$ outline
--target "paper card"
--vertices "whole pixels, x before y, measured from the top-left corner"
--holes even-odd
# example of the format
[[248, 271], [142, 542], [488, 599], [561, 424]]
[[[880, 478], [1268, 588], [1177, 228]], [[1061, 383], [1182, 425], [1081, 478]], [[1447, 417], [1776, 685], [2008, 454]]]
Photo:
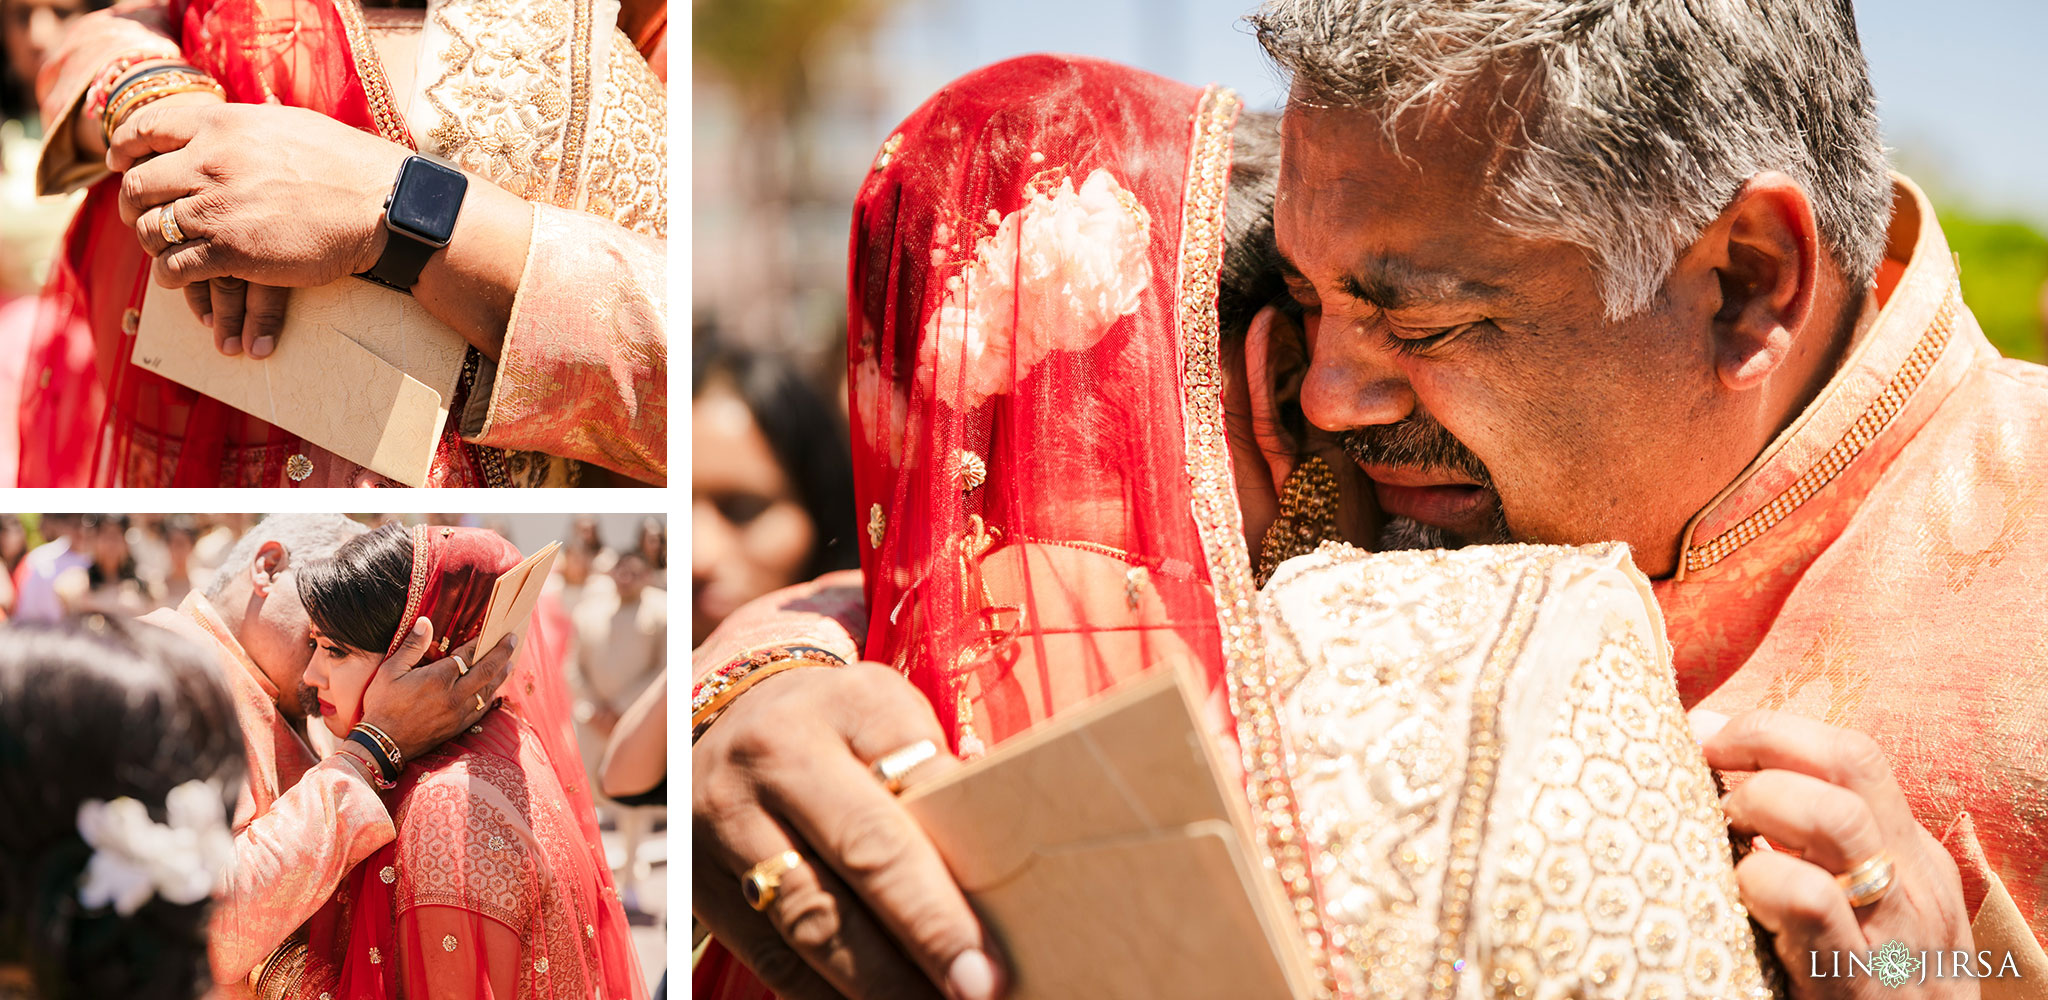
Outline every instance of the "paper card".
[[986, 757], [918, 784], [903, 794], [904, 806], [925, 830], [987, 925], [997, 935], [1014, 974], [1013, 1000], [1065, 997], [1177, 998], [1302, 997], [1310, 990], [1305, 954], [1277, 882], [1255, 859], [1248, 823], [1197, 719], [1200, 693], [1183, 671], [1161, 667], [1007, 742]]
[[467, 343], [408, 296], [352, 278], [326, 286], [292, 290], [276, 351], [266, 359], [222, 355], [213, 347], [213, 334], [190, 311], [181, 291], [149, 284], [131, 357], [136, 364], [282, 428], [377, 473], [414, 487], [424, 485], [464, 362]]
[[508, 634], [516, 634], [523, 640], [533, 612], [561, 546], [560, 541], [552, 541], [500, 576], [494, 584], [477, 645], [476, 659], [481, 660]]

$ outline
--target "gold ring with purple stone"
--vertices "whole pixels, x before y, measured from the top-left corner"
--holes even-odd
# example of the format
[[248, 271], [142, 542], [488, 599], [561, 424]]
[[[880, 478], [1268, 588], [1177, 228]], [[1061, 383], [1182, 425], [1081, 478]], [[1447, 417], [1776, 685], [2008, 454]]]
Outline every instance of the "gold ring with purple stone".
[[782, 878], [790, 871], [803, 863], [803, 857], [795, 850], [786, 850], [753, 866], [741, 876], [741, 886], [743, 897], [749, 906], [757, 912], [763, 911], [774, 902], [778, 895]]

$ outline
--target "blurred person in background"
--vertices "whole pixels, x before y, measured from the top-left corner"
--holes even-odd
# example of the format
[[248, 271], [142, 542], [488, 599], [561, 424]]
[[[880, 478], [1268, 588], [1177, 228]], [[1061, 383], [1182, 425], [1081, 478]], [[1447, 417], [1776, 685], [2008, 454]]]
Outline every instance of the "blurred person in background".
[[197, 523], [191, 515], [175, 514], [164, 518], [161, 524], [162, 538], [166, 553], [166, 567], [157, 588], [156, 598], [161, 605], [176, 607], [195, 589], [203, 589], [212, 575], [202, 572], [195, 578], [192, 557], [198, 536]]
[[15, 618], [27, 622], [54, 622], [64, 617], [65, 609], [56, 589], [57, 581], [65, 572], [90, 566], [92, 560], [82, 541], [83, 514], [47, 513], [42, 515], [38, 526], [40, 534], [49, 540], [29, 551], [15, 571]]
[[27, 531], [17, 514], [0, 514], [0, 569], [5, 569], [0, 574], [0, 621], [12, 616], [16, 597], [13, 573], [27, 553]]
[[242, 513], [219, 513], [202, 516], [202, 525], [199, 536], [194, 545], [193, 558], [195, 566], [210, 574], [220, 569], [229, 552], [254, 523], [253, 515]]
[[841, 410], [810, 386], [786, 358], [722, 344], [713, 330], [697, 327], [693, 370], [692, 645], [697, 645], [731, 612], [754, 598], [824, 573], [858, 566], [849, 446]]
[[572, 523], [571, 541], [581, 543], [588, 548], [592, 558], [591, 571], [600, 574], [608, 574], [618, 553], [604, 543], [599, 522], [596, 516], [591, 514], [579, 514]]
[[208, 923], [215, 906], [210, 893], [234, 855], [229, 815], [245, 783], [244, 747], [230, 694], [197, 647], [154, 627], [96, 616], [60, 625], [12, 625], [0, 630], [0, 817], [0, 982], [0, 997], [40, 999], [126, 997], [141, 1000], [193, 1000], [210, 992]]
[[140, 577], [127, 535], [132, 520], [128, 514], [89, 514], [84, 517], [78, 537], [82, 550], [89, 558], [88, 564], [63, 570], [55, 582], [55, 589], [67, 613], [78, 614], [93, 611], [121, 617], [134, 617], [146, 613], [155, 606]]
[[650, 585], [665, 590], [667, 586], [666, 575], [666, 557], [667, 553], [666, 524], [661, 518], [650, 515], [642, 519], [636, 543], [636, 549], [646, 563], [650, 576]]
[[[611, 587], [588, 590], [573, 611], [577, 654], [572, 658], [579, 750], [592, 785], [597, 787], [600, 761], [622, 715], [661, 674], [666, 664], [667, 608], [665, 591], [651, 584], [651, 567], [640, 549], [623, 552], [609, 574]], [[610, 806], [609, 811], [624, 839], [624, 858], [617, 871], [621, 884], [630, 889], [649, 873], [649, 864], [640, 858], [640, 850], [660, 814], [657, 807]]]

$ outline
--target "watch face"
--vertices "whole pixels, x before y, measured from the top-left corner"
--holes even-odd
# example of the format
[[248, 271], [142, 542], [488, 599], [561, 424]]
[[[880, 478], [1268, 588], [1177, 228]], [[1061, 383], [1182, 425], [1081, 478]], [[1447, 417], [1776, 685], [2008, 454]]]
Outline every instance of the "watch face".
[[467, 184], [467, 178], [461, 172], [424, 158], [415, 157], [407, 161], [387, 207], [387, 221], [393, 226], [436, 246], [445, 245], [451, 237]]

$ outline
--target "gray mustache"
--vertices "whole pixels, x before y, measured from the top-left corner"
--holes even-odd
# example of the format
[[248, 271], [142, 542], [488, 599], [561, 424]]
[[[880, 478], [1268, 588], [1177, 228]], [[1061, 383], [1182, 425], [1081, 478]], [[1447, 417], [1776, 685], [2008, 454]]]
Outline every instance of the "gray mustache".
[[1493, 484], [1491, 475], [1480, 460], [1430, 416], [1419, 413], [1396, 424], [1366, 426], [1346, 432], [1340, 438], [1341, 447], [1353, 460], [1365, 465], [1382, 465], [1446, 471], [1490, 488]]

